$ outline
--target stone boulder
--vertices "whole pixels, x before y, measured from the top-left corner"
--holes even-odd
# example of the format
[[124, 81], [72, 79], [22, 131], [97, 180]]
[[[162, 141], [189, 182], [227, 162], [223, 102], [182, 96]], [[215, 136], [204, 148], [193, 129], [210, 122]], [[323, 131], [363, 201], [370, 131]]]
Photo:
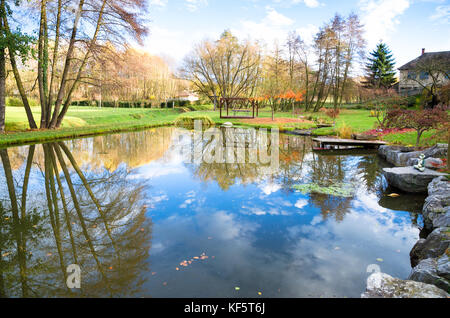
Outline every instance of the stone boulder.
[[[424, 160], [424, 166], [429, 169], [435, 169], [433, 170], [443, 169], [447, 166], [442, 159], [436, 158], [428, 158]], [[407, 166], [412, 166], [417, 165], [418, 161], [418, 158], [411, 158], [413, 159], [409, 159], [407, 163]]]
[[447, 292], [433, 285], [409, 280], [402, 280], [394, 278], [387, 274], [379, 272], [371, 274], [367, 280], [366, 292], [361, 295], [362, 298], [446, 298], [450, 296]]
[[[398, 167], [402, 167], [417, 164], [417, 159], [421, 154], [425, 154], [425, 159], [430, 158], [442, 158], [447, 156], [448, 144], [437, 144], [430, 148], [420, 151], [414, 151], [414, 148], [410, 147], [394, 146], [380, 146], [378, 152], [380, 156], [390, 163]], [[430, 160], [429, 162], [430, 166], [434, 167]]]
[[449, 293], [450, 293], [450, 263], [449, 250], [438, 258], [430, 258], [422, 260], [416, 267], [414, 267], [408, 279], [411, 280], [428, 284], [432, 284], [441, 289]]
[[450, 245], [450, 228], [441, 227], [436, 229], [425, 239], [421, 239], [418, 241], [410, 252], [411, 267], [416, 267], [421, 261], [426, 259], [439, 257], [444, 254]]
[[439, 177], [434, 179], [428, 186], [428, 196], [425, 200], [423, 208], [422, 213], [424, 220], [424, 226], [428, 231], [432, 231], [436, 228], [441, 227], [450, 227], [450, 183], [446, 177]]
[[429, 183], [435, 178], [446, 175], [430, 169], [425, 169], [424, 173], [417, 170], [410, 166], [411, 167], [406, 167], [384, 168], [383, 173], [389, 184], [405, 192], [418, 193], [427, 192]]

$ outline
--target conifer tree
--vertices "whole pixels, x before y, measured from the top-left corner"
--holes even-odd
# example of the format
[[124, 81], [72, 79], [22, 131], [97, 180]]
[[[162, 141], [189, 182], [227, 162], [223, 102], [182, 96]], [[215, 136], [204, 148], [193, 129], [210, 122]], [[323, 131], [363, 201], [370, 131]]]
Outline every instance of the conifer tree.
[[366, 65], [366, 71], [367, 73], [365, 85], [366, 87], [375, 88], [389, 88], [397, 82], [395, 77], [396, 73], [394, 69], [395, 63], [393, 56], [386, 44], [380, 42], [377, 47], [374, 51], [370, 53], [371, 57], [367, 58], [369, 62]]

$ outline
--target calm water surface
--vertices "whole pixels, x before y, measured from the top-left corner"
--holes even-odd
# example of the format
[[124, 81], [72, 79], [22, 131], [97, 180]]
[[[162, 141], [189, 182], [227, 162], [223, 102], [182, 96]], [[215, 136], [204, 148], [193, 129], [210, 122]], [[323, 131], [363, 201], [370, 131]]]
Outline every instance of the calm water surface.
[[[386, 188], [380, 169], [386, 165], [375, 154], [324, 155], [311, 152], [311, 139], [304, 137], [281, 135], [279, 141], [279, 166], [275, 173], [268, 173], [267, 165], [254, 163], [229, 164], [187, 163], [182, 147], [191, 146], [191, 133], [173, 128], [160, 128], [151, 130], [0, 150], [2, 165], [0, 172], [0, 296], [13, 297], [333, 297], [358, 297], [364, 292], [369, 264], [377, 264], [383, 272], [404, 279], [410, 273], [409, 251], [418, 239], [421, 219], [419, 215], [424, 197], [403, 194], [395, 198], [386, 196], [394, 191]], [[81, 267], [81, 290], [69, 290], [65, 283], [67, 277], [66, 266], [78, 263]], [[345, 188], [344, 192], [323, 192], [333, 184]]]

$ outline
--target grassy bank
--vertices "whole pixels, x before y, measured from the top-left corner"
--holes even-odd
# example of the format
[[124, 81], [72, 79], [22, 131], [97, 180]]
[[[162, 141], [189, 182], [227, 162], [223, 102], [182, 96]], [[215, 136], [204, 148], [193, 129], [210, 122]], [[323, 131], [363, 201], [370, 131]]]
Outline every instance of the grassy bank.
[[[26, 115], [23, 108], [13, 107], [7, 107], [6, 114], [6, 133], [0, 136], [0, 147], [22, 144], [51, 141], [61, 139], [104, 134], [109, 133], [130, 131], [154, 127], [171, 125], [180, 114], [180, 110], [164, 109], [105, 109], [86, 107], [71, 107], [59, 130], [37, 130], [33, 131], [27, 130], [28, 126]], [[33, 112], [37, 121], [40, 119], [40, 108], [33, 108]]]
[[[161, 126], [172, 125], [177, 117], [182, 113], [182, 109], [141, 109], [81, 107], [70, 107], [61, 128], [57, 130], [45, 130], [29, 131], [25, 113], [23, 107], [6, 107], [6, 134], [0, 136], [0, 147], [22, 144], [52, 141], [58, 139], [70, 138], [103, 134], [136, 130]], [[343, 109], [333, 128], [321, 128], [314, 131], [319, 135], [336, 135], [343, 126], [350, 127], [353, 132], [363, 132], [375, 128], [377, 122], [375, 117], [370, 117], [370, 111], [357, 109]], [[288, 131], [296, 129], [309, 129], [317, 127], [312, 121], [305, 120], [301, 122], [273, 123], [269, 120], [260, 123], [239, 119], [221, 119], [218, 111], [204, 110], [184, 113], [188, 116], [207, 116], [218, 125], [228, 121], [240, 126], [267, 128], [277, 127], [282, 131]], [[417, 133], [409, 132], [402, 134], [391, 134], [383, 137], [387, 142], [407, 145], [414, 145]], [[432, 139], [433, 132], [427, 132], [422, 139], [422, 146], [430, 145], [438, 141]], [[299, 119], [298, 115], [294, 116], [289, 112], [280, 112], [275, 114], [276, 119]], [[327, 118], [322, 113], [305, 113], [301, 115], [304, 119]], [[259, 112], [259, 119], [270, 118], [272, 114], [268, 108]], [[40, 117], [40, 110], [37, 106], [32, 108], [37, 122]]]

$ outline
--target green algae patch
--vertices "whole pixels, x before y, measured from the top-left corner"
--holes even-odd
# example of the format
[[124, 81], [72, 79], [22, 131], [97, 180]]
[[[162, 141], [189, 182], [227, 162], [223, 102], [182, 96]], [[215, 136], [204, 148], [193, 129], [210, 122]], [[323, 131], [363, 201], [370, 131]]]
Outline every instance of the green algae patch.
[[293, 189], [304, 194], [312, 193], [316, 193], [330, 195], [340, 197], [352, 197], [355, 191], [355, 187], [351, 184], [345, 183], [336, 183], [331, 185], [325, 186], [313, 183], [308, 184], [303, 184], [293, 185]]

